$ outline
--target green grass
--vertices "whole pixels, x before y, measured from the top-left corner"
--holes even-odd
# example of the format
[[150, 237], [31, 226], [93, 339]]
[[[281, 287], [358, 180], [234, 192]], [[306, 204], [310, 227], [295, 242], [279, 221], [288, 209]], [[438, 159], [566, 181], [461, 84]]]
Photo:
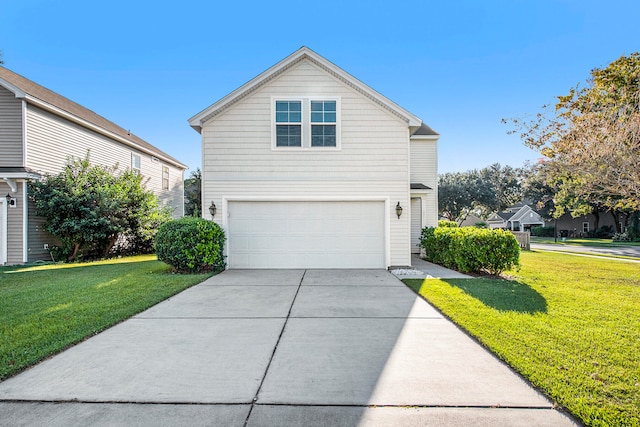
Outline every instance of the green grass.
[[433, 304], [554, 400], [589, 426], [640, 426], [640, 268], [638, 264], [552, 253], [523, 252], [521, 257], [522, 269], [518, 272], [512, 271], [513, 280], [483, 278], [448, 280], [429, 279], [425, 280], [406, 279], [405, 283]]
[[206, 279], [211, 274], [189, 275], [170, 274], [170, 267], [159, 261], [152, 255], [148, 255], [88, 263], [6, 267], [0, 268], [0, 381], [107, 328], [124, 320], [189, 287]]
[[531, 243], [556, 244], [564, 244], [574, 246], [578, 246], [601, 247], [606, 248], [613, 247], [640, 246], [640, 242], [615, 242], [611, 239], [591, 238], [567, 238], [563, 242], [561, 238], [557, 238], [557, 243], [553, 237], [543, 237], [531, 236]]

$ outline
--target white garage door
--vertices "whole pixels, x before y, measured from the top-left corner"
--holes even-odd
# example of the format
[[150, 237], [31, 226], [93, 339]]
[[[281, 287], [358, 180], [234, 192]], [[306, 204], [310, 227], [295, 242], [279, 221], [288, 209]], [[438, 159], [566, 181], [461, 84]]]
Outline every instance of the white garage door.
[[233, 201], [228, 204], [229, 211], [228, 228], [229, 268], [385, 268], [385, 249], [384, 202], [367, 201], [355, 202], [342, 201], [338, 202], [299, 202]]

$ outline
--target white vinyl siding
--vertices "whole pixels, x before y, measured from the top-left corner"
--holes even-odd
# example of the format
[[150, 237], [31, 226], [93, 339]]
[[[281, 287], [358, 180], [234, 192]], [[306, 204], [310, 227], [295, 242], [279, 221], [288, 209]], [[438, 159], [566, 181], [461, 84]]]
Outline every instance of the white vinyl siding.
[[[116, 163], [121, 169], [130, 168], [132, 164], [132, 148], [38, 108], [29, 106], [27, 110], [28, 142], [29, 157], [27, 166], [39, 172], [50, 173], [57, 173], [65, 164], [68, 157], [84, 158], [90, 148], [90, 163], [113, 167]], [[170, 190], [162, 190], [162, 169], [158, 160], [152, 160], [152, 156], [142, 152], [134, 151], [140, 158], [140, 173], [145, 179], [146, 188], [158, 195], [161, 202], [173, 208], [173, 216], [177, 218], [183, 216], [183, 185], [182, 180], [183, 170], [168, 164], [170, 171]]]
[[431, 188], [431, 190], [423, 190], [422, 198], [424, 219], [423, 220], [424, 226], [436, 227], [438, 215], [437, 182], [437, 141], [429, 140], [416, 140], [412, 139], [410, 143], [411, 156], [410, 173], [410, 182], [423, 184]]
[[0, 167], [24, 167], [23, 154], [22, 115], [22, 101], [16, 98], [14, 94], [3, 87], [0, 86]]
[[[7, 264], [18, 264], [23, 263], [23, 256], [24, 252], [23, 245], [23, 205], [24, 201], [22, 195], [24, 182], [17, 182], [17, 192], [11, 194], [15, 199], [15, 206], [11, 207], [5, 209], [7, 230], [6, 231], [6, 246]], [[5, 182], [0, 182], [0, 197], [4, 198], [9, 191], [9, 187]], [[0, 205], [0, 209], [6, 208], [6, 198], [4, 204]]]
[[386, 267], [385, 246], [385, 222], [384, 201], [229, 201], [228, 206], [228, 237], [229, 253], [228, 262], [230, 268], [381, 268]]
[[[266, 197], [328, 198], [383, 197], [388, 199], [390, 265], [410, 265], [409, 215], [403, 215], [399, 220], [395, 214], [395, 206], [398, 201], [404, 208], [409, 208], [409, 188], [407, 168], [409, 164], [408, 126], [401, 119], [308, 61], [302, 61], [204, 124], [202, 128], [203, 152], [203, 209], [213, 201], [222, 208], [223, 197], [261, 196]], [[314, 100], [341, 98], [341, 150], [272, 150], [273, 99], [295, 99], [303, 95]]]

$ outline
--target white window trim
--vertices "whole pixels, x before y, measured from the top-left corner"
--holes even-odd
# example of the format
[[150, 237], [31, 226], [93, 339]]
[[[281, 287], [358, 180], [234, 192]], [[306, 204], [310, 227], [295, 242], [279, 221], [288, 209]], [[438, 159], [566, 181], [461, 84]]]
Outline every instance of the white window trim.
[[[582, 232], [586, 232], [586, 233], [590, 232], [590, 223], [585, 221], [585, 222], [582, 223]], [[585, 226], [586, 224], [586, 228]]]
[[[140, 155], [133, 152], [131, 154], [131, 167], [132, 171], [137, 171], [138, 174], [142, 173], [141, 172], [142, 160]], [[139, 167], [136, 168], [134, 165], [134, 159], [137, 157], [139, 161]]]
[[[162, 181], [161, 186], [162, 186], [162, 190], [169, 190], [170, 188], [170, 169], [167, 165], [162, 165], [162, 169], [161, 176]], [[166, 188], [165, 185], [165, 169], [166, 171]]]
[[[337, 96], [272, 96], [270, 109], [271, 131], [271, 151], [290, 151], [294, 152], [307, 151], [319, 152], [336, 151], [341, 151], [341, 97]], [[302, 143], [300, 147], [281, 147], [277, 146], [276, 135], [276, 101], [300, 101], [302, 104], [302, 121], [301, 125]], [[310, 105], [311, 101], [336, 101], [336, 147], [311, 147], [311, 116]], [[328, 126], [328, 123], [323, 124]]]

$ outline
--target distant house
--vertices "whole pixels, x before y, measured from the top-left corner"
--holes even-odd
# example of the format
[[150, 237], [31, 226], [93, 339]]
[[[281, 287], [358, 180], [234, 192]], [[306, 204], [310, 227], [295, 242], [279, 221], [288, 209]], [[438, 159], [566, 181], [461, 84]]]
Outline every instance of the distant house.
[[[628, 219], [627, 215], [623, 213], [617, 213], [609, 211], [601, 211], [596, 214], [591, 213], [586, 215], [582, 215], [574, 218], [571, 214], [567, 213], [559, 217], [555, 226], [558, 232], [565, 231], [567, 236], [574, 237], [590, 237], [594, 235], [597, 230], [603, 227], [610, 227], [612, 235], [617, 230], [625, 231]], [[554, 226], [554, 221], [550, 221], [547, 225]], [[601, 237], [611, 237], [606, 232]]]
[[1, 66], [0, 68], [0, 264], [16, 264], [51, 258], [46, 248], [55, 241], [42, 229], [43, 219], [35, 216], [33, 203], [28, 201], [28, 181], [39, 178], [46, 173], [55, 174], [61, 170], [69, 156], [83, 158], [89, 149], [91, 163], [111, 166], [118, 164], [122, 168], [130, 167], [138, 170], [147, 180], [147, 188], [157, 194], [162, 203], [173, 208], [175, 217], [183, 216], [183, 173], [187, 166], [122, 128], [82, 106], [27, 79]]
[[530, 231], [532, 227], [545, 225], [543, 218], [526, 203], [519, 203], [506, 209], [505, 211], [493, 213], [486, 221], [489, 228], [493, 229], [497, 228], [506, 229], [514, 231]]
[[411, 265], [411, 253], [419, 250], [417, 243], [423, 226], [437, 226], [437, 142], [440, 136], [417, 117], [308, 48], [303, 47], [247, 83], [191, 118], [190, 125], [202, 135], [203, 162], [202, 177], [203, 213], [213, 203], [218, 208], [214, 218], [225, 230], [228, 238], [226, 249], [229, 268], [380, 268]]
[[488, 223], [485, 220], [478, 216], [472, 213], [468, 215], [462, 223], [460, 223], [460, 227], [476, 226], [478, 224], [484, 224]]

